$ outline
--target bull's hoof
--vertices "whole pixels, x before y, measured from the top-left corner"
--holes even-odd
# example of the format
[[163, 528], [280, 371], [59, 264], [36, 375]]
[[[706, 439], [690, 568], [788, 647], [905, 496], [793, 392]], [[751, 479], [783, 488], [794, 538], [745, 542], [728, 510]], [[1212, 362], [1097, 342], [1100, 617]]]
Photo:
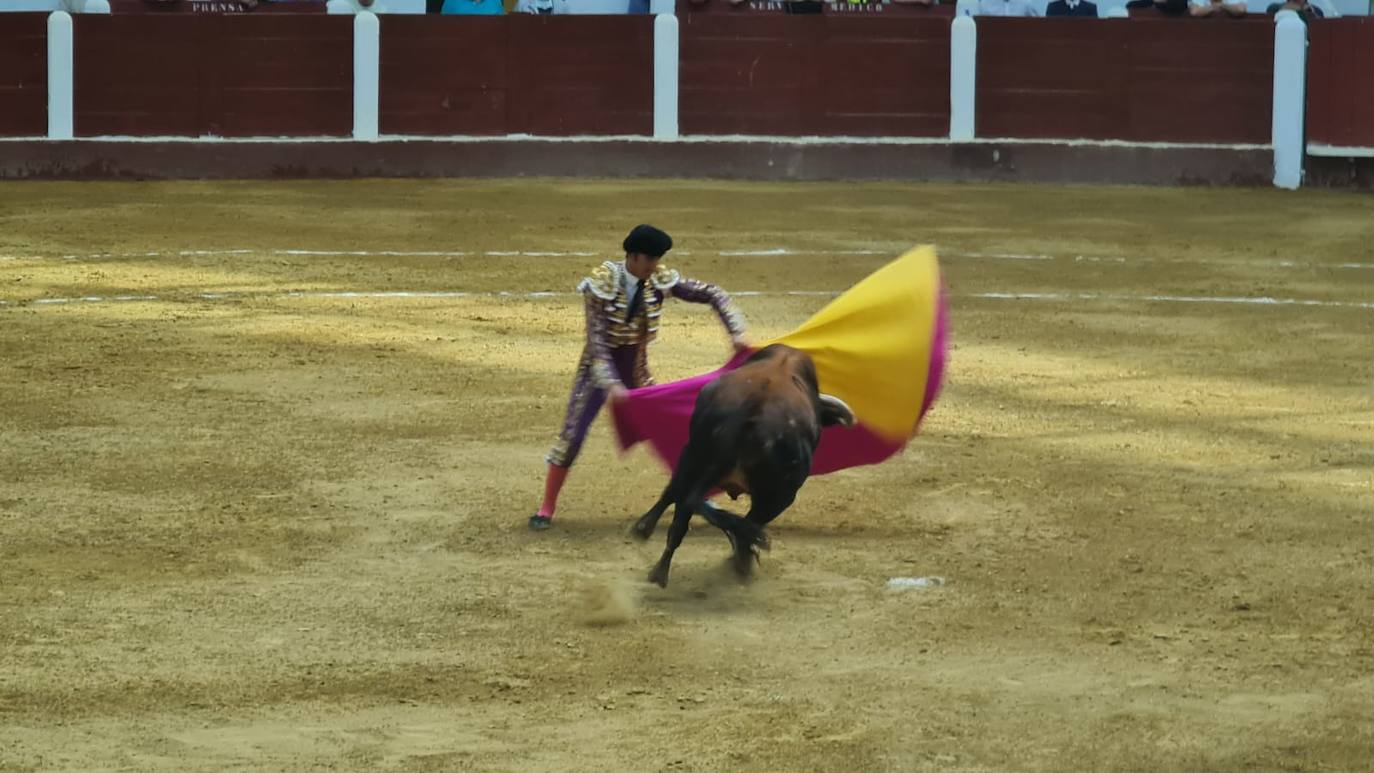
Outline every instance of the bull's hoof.
[[753, 578], [753, 565], [759, 561], [758, 553], [751, 549], [743, 551], [737, 551], [733, 554], [732, 561], [732, 567], [738, 580], [743, 583], [750, 582]]
[[630, 530], [630, 534], [641, 541], [646, 541], [652, 536], [653, 528], [647, 525], [641, 520], [633, 525]]
[[761, 529], [755, 541], [755, 545], [760, 549], [764, 551], [771, 551], [771, 540], [767, 532]]
[[666, 588], [668, 581], [668, 574], [667, 570], [660, 567], [655, 567], [649, 574], [648, 581], [662, 588]]

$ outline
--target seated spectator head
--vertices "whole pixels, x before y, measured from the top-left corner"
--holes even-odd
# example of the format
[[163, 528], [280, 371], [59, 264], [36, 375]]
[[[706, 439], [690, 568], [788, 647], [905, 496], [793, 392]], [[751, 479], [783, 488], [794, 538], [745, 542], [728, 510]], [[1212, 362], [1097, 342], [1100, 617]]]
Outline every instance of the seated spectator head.
[[1316, 19], [1323, 18], [1325, 14], [1322, 9], [1306, 0], [1286, 0], [1286, 2], [1276, 2], [1269, 5], [1266, 9], [1266, 14], [1275, 15], [1283, 11], [1292, 11], [1304, 22]]

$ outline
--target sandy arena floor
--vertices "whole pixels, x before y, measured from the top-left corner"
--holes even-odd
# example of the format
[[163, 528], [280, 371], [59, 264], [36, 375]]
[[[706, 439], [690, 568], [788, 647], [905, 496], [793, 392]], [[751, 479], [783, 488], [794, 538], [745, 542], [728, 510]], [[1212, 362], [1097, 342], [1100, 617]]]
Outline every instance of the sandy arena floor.
[[[359, 181], [267, 183], [0, 183], [0, 770], [1023, 771], [1357, 770], [1374, 756], [1374, 197], [1250, 190], [702, 183]], [[641, 582], [663, 545], [630, 543], [626, 527], [654, 498], [665, 474], [644, 450], [618, 457], [601, 421], [568, 484], [555, 531], [526, 531], [581, 341], [575, 282], [640, 220], [665, 226], [679, 242], [669, 263], [737, 292], [757, 339], [792, 328], [826, 300], [786, 291], [837, 292], [916, 241], [940, 245], [952, 298], [954, 344], [947, 388], [920, 437], [894, 462], [811, 480], [778, 524], [754, 585], [737, 586], [723, 569], [727, 543], [702, 523], [685, 542], [666, 592]], [[672, 304], [652, 362], [661, 381], [719, 365], [728, 345], [708, 310]], [[883, 586], [893, 576], [943, 576], [944, 587], [893, 593]]]

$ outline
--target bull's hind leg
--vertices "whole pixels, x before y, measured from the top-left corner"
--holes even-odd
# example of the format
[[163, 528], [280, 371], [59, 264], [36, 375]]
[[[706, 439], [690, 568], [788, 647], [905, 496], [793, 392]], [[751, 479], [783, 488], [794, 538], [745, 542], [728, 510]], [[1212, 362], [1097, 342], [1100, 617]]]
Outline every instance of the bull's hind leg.
[[638, 519], [630, 532], [641, 540], [647, 540], [653, 533], [659, 520], [669, 505], [682, 501], [687, 488], [696, 482], [706, 480], [710, 475], [711, 460], [702, 455], [690, 441], [681, 453], [678, 464], [658, 501], [643, 515]]
[[763, 529], [740, 516], [715, 507], [708, 502], [703, 501], [697, 511], [711, 523], [723, 531], [731, 542], [735, 564], [757, 559], [757, 549], [768, 550], [770, 546], [767, 536]]
[[653, 533], [659, 520], [668, 507], [673, 501], [674, 481], [670, 481], [660, 498], [650, 509], [636, 521], [631, 530], [632, 534], [641, 540], [647, 540]]
[[[751, 494], [751, 507], [747, 516], [741, 520], [744, 527], [755, 530], [759, 536], [757, 544], [767, 549], [769, 542], [764, 530], [767, 525], [790, 506], [795, 499], [796, 491], [790, 488], [766, 490]], [[754, 564], [758, 559], [758, 553], [752, 550], [745, 552], [736, 550], [733, 563], [734, 570], [741, 579], [747, 579], [751, 576]]]
[[[652, 535], [658, 521], [667, 508], [674, 500], [670, 489], [665, 489], [664, 493], [651, 509], [638, 519], [632, 528], [632, 534], [642, 540], [646, 540]], [[701, 515], [711, 523], [724, 531], [734, 544], [736, 536], [735, 530], [731, 528], [731, 519], [743, 521], [743, 517], [715, 507], [705, 500], [696, 509], [696, 513]], [[767, 549], [767, 544], [761, 546]]]
[[[649, 575], [649, 581], [662, 587], [666, 587], [671, 563], [674, 552], [680, 545], [687, 532], [694, 508], [686, 501], [680, 501], [675, 506], [674, 518], [669, 528], [666, 549], [659, 561]], [[701, 494], [697, 494], [698, 500]]]

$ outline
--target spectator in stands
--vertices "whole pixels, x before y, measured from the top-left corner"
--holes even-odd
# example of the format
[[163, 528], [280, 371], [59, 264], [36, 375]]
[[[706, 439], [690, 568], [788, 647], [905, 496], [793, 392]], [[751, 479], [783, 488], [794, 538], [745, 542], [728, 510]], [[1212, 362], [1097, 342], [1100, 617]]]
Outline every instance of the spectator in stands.
[[442, 6], [441, 13], [447, 15], [501, 15], [505, 12], [502, 0], [444, 0]]
[[1188, 12], [1189, 6], [1189, 0], [1129, 0], [1126, 4], [1127, 10], [1147, 9], [1152, 7], [1162, 14], [1169, 16], [1181, 16]]
[[1319, 7], [1311, 5], [1307, 0], [1287, 0], [1287, 2], [1274, 2], [1266, 8], [1266, 14], [1274, 15], [1283, 10], [1292, 10], [1306, 23], [1314, 19], [1324, 18], [1325, 14]]
[[327, 13], [332, 14], [356, 14], [365, 11], [376, 13], [387, 13], [389, 9], [385, 0], [327, 0]]
[[[826, 4], [863, 5], [875, 5], [890, 4], [932, 6], [938, 4], [939, 0], [825, 0]], [[631, 13], [637, 12], [634, 8], [643, 7], [647, 10], [649, 4], [649, 0], [631, 0]], [[719, 0], [728, 4], [738, 6], [751, 0]], [[695, 6], [705, 5], [712, 0], [688, 0], [689, 4]]]
[[1088, 0], [1053, 0], [1048, 4], [1045, 16], [1050, 17], [1062, 16], [1075, 17], [1084, 17], [1097, 18], [1098, 14], [1097, 6]]
[[978, 0], [978, 16], [1027, 17], [1039, 17], [1040, 13], [1037, 7], [1027, 0]]
[[1196, 17], [1219, 16], [1228, 16], [1236, 18], [1243, 17], [1247, 14], [1246, 3], [1242, 0], [1235, 2], [1227, 2], [1227, 0], [1189, 0], [1189, 15]]
[[514, 13], [547, 14], [569, 14], [568, 0], [518, 0], [514, 9]]

